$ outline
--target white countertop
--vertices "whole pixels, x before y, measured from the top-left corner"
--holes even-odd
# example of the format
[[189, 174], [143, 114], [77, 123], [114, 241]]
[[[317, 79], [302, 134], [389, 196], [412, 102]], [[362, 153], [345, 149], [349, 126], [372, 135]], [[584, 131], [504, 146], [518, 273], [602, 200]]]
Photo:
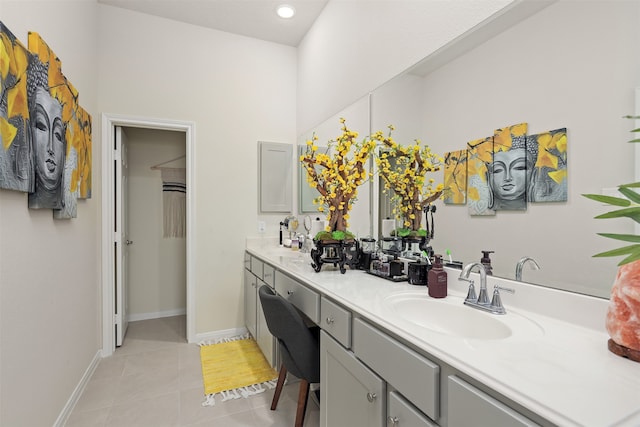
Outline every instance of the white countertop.
[[[493, 316], [515, 328], [513, 335], [503, 339], [477, 340], [444, 334], [408, 321], [390, 306], [389, 298], [404, 294], [427, 294], [427, 287], [410, 285], [406, 282], [395, 283], [360, 271], [348, 270], [344, 275], [330, 265], [324, 265], [318, 274], [312, 268], [310, 255], [278, 246], [274, 239], [247, 239], [247, 250], [251, 253], [383, 328], [504, 395], [553, 423], [563, 426], [640, 426], [640, 364], [615, 355], [607, 350], [608, 336], [604, 327], [607, 300], [557, 290], [488, 276], [487, 284], [490, 291], [496, 283], [515, 289], [515, 294], [500, 293], [507, 312], [503, 317], [464, 307], [487, 316]], [[457, 304], [465, 298], [467, 284], [458, 280], [459, 270], [447, 269], [448, 273], [448, 297], [438, 301], [443, 304]], [[480, 282], [475, 274], [476, 292]]]

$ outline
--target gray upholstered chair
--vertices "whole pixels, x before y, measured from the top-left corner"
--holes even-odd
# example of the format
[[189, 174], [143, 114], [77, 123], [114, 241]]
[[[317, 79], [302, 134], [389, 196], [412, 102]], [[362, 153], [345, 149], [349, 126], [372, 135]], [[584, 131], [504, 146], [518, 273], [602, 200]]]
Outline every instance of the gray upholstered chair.
[[308, 398], [310, 384], [320, 382], [319, 328], [315, 327], [309, 328], [305, 323], [302, 316], [292, 304], [276, 293], [268, 286], [264, 285], [259, 288], [259, 296], [269, 331], [277, 339], [282, 362], [276, 388], [272, 402], [271, 410], [275, 410], [282, 390], [287, 371], [296, 377], [300, 379], [300, 384], [296, 416], [295, 427], [299, 427], [303, 425]]

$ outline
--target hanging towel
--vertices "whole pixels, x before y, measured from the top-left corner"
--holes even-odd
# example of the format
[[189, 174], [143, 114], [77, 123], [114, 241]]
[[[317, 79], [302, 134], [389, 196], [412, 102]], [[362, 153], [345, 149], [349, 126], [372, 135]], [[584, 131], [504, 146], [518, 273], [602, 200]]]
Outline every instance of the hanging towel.
[[186, 168], [159, 168], [161, 172], [161, 177], [163, 184], [163, 237], [168, 238], [174, 237], [177, 238], [184, 238], [186, 234]]

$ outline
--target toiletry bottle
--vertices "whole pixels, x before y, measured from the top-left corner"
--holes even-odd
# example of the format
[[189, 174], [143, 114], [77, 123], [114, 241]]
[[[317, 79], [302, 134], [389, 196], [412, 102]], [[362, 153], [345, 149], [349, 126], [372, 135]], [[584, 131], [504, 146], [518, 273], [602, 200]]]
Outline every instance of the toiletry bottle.
[[491, 253], [494, 253], [494, 251], [490, 251], [485, 250], [481, 251], [483, 253], [483, 257], [481, 259], [481, 263], [484, 265], [486, 272], [487, 275], [492, 275], [492, 268], [490, 256]]
[[430, 297], [437, 298], [443, 298], [447, 296], [447, 272], [443, 270], [442, 261], [442, 255], [435, 255], [435, 260], [431, 269], [429, 270], [427, 283], [428, 287], [428, 293]]

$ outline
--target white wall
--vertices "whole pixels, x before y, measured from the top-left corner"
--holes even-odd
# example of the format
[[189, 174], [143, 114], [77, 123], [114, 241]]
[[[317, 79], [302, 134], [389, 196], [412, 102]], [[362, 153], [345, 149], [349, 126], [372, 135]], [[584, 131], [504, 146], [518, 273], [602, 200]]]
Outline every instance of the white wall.
[[[163, 238], [163, 199], [161, 170], [151, 170], [152, 166], [185, 155], [185, 133], [129, 127], [125, 129], [128, 140], [129, 186], [128, 209], [129, 239], [134, 242], [129, 246], [128, 289], [128, 315], [130, 320], [140, 320], [184, 313], [186, 309], [186, 238]], [[185, 158], [163, 165], [172, 168], [185, 167]]]
[[298, 48], [298, 65], [297, 124], [299, 133], [306, 132], [406, 69], [444, 46], [462, 34], [511, 4], [514, 0], [488, 0], [424, 1], [406, 0], [384, 1], [364, 1], [332, 0], [326, 6]]
[[458, 257], [467, 262], [480, 260], [482, 250], [496, 250], [492, 257], [495, 271], [513, 276], [518, 259], [525, 255], [533, 256], [543, 268], [539, 271], [524, 270], [525, 279], [586, 293], [608, 297], [620, 258], [592, 258], [593, 254], [625, 244], [598, 236], [596, 232], [633, 233], [632, 220], [593, 220], [594, 216], [612, 209], [582, 197], [583, 193], [595, 193], [634, 180], [634, 145], [628, 143], [634, 123], [621, 117], [634, 112], [634, 88], [640, 85], [640, 59], [638, 52], [640, 37], [640, 3], [597, 1], [583, 2], [564, 1], [555, 3], [534, 16], [431, 74], [425, 78], [423, 124], [425, 138], [438, 153], [463, 149], [468, 141], [492, 135], [494, 129], [528, 121], [530, 134], [566, 127], [568, 136], [568, 202], [529, 204], [526, 212], [499, 212], [493, 217], [470, 217], [466, 206], [442, 206], [437, 215], [438, 231], [434, 244], [441, 252], [449, 248]]
[[[31, 210], [27, 208], [27, 194], [1, 190], [0, 198], [0, 426], [52, 426], [101, 346], [100, 315], [99, 244], [101, 184], [100, 173], [100, 140], [93, 135], [93, 198], [78, 202], [76, 220], [53, 220], [52, 210]], [[37, 31], [62, 61], [62, 71], [79, 92], [81, 105], [93, 116], [93, 129], [99, 129], [96, 86], [98, 46], [96, 28], [97, 23], [96, 6], [93, 0], [81, 1], [14, 1], [0, 0], [1, 20], [26, 47], [28, 31]]]
[[[246, 235], [257, 233], [257, 140], [295, 143], [295, 110], [296, 52], [295, 48], [193, 26], [108, 6], [99, 5], [100, 56], [99, 61], [99, 108], [101, 112], [140, 117], [191, 121], [195, 123], [195, 215], [194, 234], [195, 238], [196, 334], [239, 327], [243, 325], [242, 286], [243, 253]], [[269, 216], [269, 225], [277, 221]]]

